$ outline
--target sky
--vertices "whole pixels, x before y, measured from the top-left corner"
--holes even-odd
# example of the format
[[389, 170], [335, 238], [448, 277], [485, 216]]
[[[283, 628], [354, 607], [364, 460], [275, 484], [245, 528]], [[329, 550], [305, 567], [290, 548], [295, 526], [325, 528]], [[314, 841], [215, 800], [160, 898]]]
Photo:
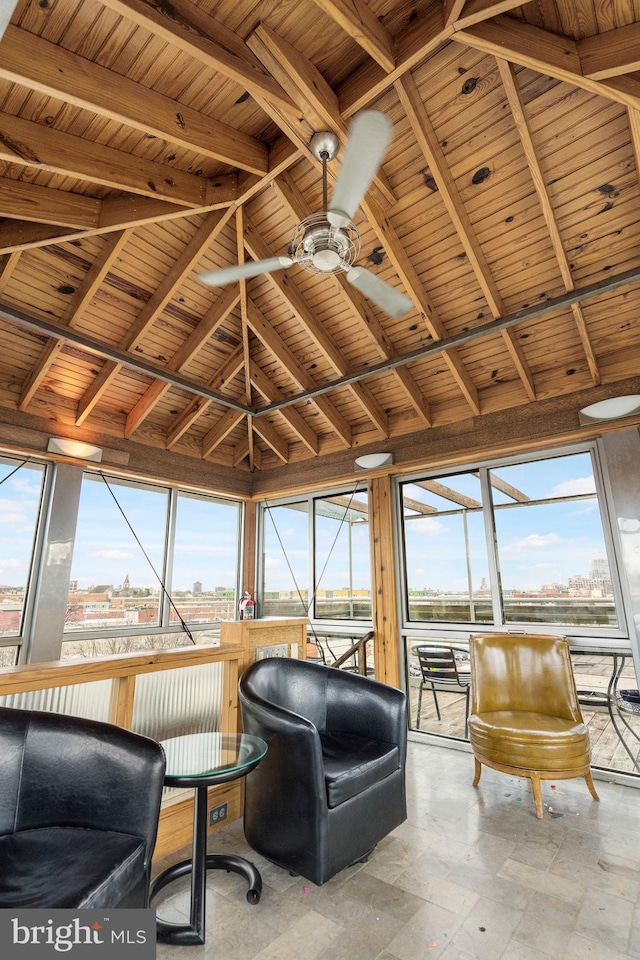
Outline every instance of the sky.
[[[548, 504], [501, 510], [500, 505], [514, 502], [494, 488], [500, 565], [504, 588], [526, 589], [557, 581], [566, 583], [571, 575], [589, 574], [593, 554], [605, 554], [602, 529], [595, 500], [578, 501], [560, 506]], [[98, 476], [83, 483], [77, 538], [71, 574], [82, 590], [95, 584], [121, 585], [128, 574], [132, 586], [157, 588], [158, 581], [103, 481]], [[206, 591], [218, 586], [235, 586], [238, 511], [235, 506], [181, 495], [178, 507], [172, 590], [190, 590], [198, 580]], [[430, 516], [406, 523], [410, 587], [459, 591], [468, 587], [461, 516]], [[22, 587], [26, 582], [40, 497], [41, 469], [28, 464], [0, 485], [0, 583]], [[268, 520], [265, 555], [266, 585], [269, 590], [294, 590], [290, 564], [300, 587], [307, 590], [308, 521], [306, 511], [275, 507], [273, 513], [280, 540]], [[590, 455], [582, 454], [497, 469], [497, 476], [535, 500], [588, 493], [594, 489]], [[156, 570], [161, 577], [167, 510], [167, 490], [109, 482]], [[349, 526], [329, 517], [321, 517], [317, 528], [319, 588], [335, 589], [349, 586]], [[473, 586], [488, 578], [484, 527], [481, 513], [467, 513]], [[357, 590], [370, 587], [368, 524], [352, 525], [353, 585]], [[478, 476], [468, 473], [440, 479], [452, 488], [477, 500], [481, 496]], [[451, 502], [413, 484], [404, 486], [407, 496], [440, 509], [456, 508]], [[0, 463], [0, 482], [14, 467]]]

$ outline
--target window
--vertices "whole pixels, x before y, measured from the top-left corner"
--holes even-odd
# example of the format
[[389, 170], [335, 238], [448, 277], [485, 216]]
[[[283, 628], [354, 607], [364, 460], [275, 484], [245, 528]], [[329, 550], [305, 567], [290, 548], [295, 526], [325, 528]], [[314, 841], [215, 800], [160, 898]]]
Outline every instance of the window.
[[366, 492], [359, 492], [354, 496], [339, 496], [314, 500], [315, 538], [315, 615], [318, 619], [352, 620], [357, 619], [371, 619], [371, 580], [369, 550], [368, 500]]
[[296, 502], [266, 506], [263, 511], [263, 606], [262, 613], [267, 616], [308, 616], [313, 619], [336, 620], [371, 619], [371, 579], [369, 549], [368, 501], [366, 490], [315, 498], [309, 497]]
[[[20, 638], [23, 632], [28, 590], [31, 579], [37, 531], [43, 493], [45, 470], [44, 465], [0, 457], [0, 638]], [[3, 648], [0, 666], [14, 665], [17, 651], [16, 645]]]
[[219, 621], [236, 619], [241, 506], [238, 502], [166, 488], [162, 486], [86, 473], [82, 482], [65, 625], [64, 657], [110, 655], [132, 651], [208, 642], [217, 639]]
[[614, 574], [609, 564], [607, 545], [598, 498], [592, 453], [585, 451], [523, 462], [492, 466], [445, 476], [415, 479], [401, 485], [407, 618], [411, 622], [461, 623], [502, 625], [535, 624], [581, 631], [585, 629], [620, 629], [622, 621], [616, 602]]
[[178, 492], [176, 499], [176, 516], [171, 583], [171, 594], [175, 607], [170, 610], [171, 622], [178, 622], [178, 614], [190, 624], [235, 619], [237, 608], [236, 589], [241, 512], [239, 503]]
[[160, 624], [162, 593], [158, 577], [164, 578], [164, 560], [166, 545], [169, 489], [110, 478], [105, 482], [100, 475], [84, 474], [78, 516], [65, 627], [65, 633], [91, 628], [115, 628], [142, 624], [155, 625]]

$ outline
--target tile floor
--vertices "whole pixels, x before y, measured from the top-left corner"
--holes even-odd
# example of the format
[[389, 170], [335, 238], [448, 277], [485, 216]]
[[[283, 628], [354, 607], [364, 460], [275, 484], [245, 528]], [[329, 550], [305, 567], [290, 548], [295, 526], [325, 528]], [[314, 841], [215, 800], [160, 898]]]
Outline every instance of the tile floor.
[[[246, 903], [244, 882], [237, 875], [213, 871], [207, 877], [207, 943], [201, 947], [158, 946], [157, 960], [353, 960], [546, 960], [605, 960], [640, 959], [640, 789], [596, 780], [601, 803], [593, 802], [582, 779], [542, 785], [546, 817], [537, 821], [528, 783], [484, 768], [479, 788], [472, 788], [473, 761], [471, 754], [412, 741], [407, 766], [408, 820], [377, 846], [369, 862], [346, 870], [320, 888], [264, 861], [246, 846], [240, 820], [216, 832], [210, 839], [209, 852], [234, 852], [252, 859], [263, 873], [263, 896], [256, 907]], [[167, 919], [182, 919], [188, 900], [188, 877], [161, 891], [158, 912]]]

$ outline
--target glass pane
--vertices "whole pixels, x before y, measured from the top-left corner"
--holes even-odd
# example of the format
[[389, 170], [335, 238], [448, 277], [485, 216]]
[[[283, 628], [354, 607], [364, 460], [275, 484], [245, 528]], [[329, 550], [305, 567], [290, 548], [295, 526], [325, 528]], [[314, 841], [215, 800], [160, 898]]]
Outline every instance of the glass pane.
[[[161, 589], [156, 574], [162, 578], [166, 539], [168, 492], [165, 488], [148, 486], [109, 478], [109, 488], [100, 477], [88, 474], [83, 477], [65, 627], [65, 633], [81, 629], [133, 626], [146, 623], [158, 625]], [[129, 524], [135, 533], [142, 547], [136, 541]]]
[[219, 629], [213, 628], [209, 630], [192, 631], [193, 640], [184, 632], [151, 633], [142, 635], [97, 637], [78, 639], [67, 637], [62, 645], [61, 659], [108, 657], [128, 653], [161, 650], [194, 645], [219, 645]]
[[307, 616], [309, 599], [308, 592], [308, 503], [304, 502], [281, 505], [267, 508], [264, 514], [264, 555], [263, 612], [264, 616], [292, 617]]
[[21, 632], [26, 593], [33, 557], [36, 530], [41, 504], [44, 469], [41, 465], [23, 464], [19, 461], [1, 458], [0, 465], [0, 636], [15, 636]]
[[[239, 528], [239, 505], [232, 502], [179, 493], [177, 503], [171, 596], [174, 604], [186, 622], [194, 623], [236, 619], [236, 596]], [[172, 606], [170, 613], [171, 622], [177, 622], [178, 617]]]
[[412, 482], [402, 486], [408, 615], [411, 621], [439, 621], [491, 623], [493, 619], [489, 572], [479, 477], [476, 471], [439, 478]]
[[367, 494], [364, 490], [353, 496], [337, 496], [315, 501], [315, 614], [317, 618], [338, 619], [370, 619], [372, 615], [371, 600], [371, 579], [369, 537], [369, 511]]
[[614, 597], [590, 454], [585, 453], [491, 470], [490, 476], [495, 505], [495, 522], [505, 621], [510, 622], [567, 625], [587, 625], [618, 626]]

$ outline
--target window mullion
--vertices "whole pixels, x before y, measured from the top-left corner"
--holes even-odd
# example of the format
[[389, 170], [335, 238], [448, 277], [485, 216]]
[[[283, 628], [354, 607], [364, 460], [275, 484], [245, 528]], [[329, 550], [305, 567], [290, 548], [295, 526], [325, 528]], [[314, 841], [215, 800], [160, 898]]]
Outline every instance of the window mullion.
[[501, 581], [497, 550], [497, 540], [493, 510], [493, 502], [489, 475], [489, 471], [485, 466], [479, 469], [480, 477], [484, 522], [492, 602], [494, 625], [501, 628], [504, 624], [504, 617], [502, 599]]

